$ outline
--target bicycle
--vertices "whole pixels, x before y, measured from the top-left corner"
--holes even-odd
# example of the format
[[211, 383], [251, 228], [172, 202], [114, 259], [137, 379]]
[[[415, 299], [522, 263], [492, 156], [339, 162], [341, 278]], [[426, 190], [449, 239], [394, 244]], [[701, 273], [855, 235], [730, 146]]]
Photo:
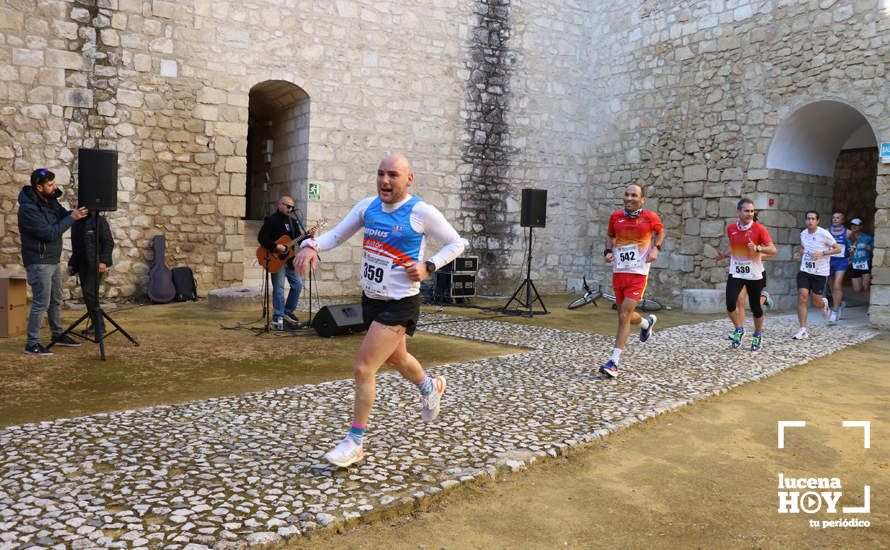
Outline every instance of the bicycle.
[[[617, 309], [616, 299], [614, 295], [603, 291], [598, 284], [592, 288], [586, 280], [586, 276], [582, 277], [584, 293], [581, 297], [574, 300], [567, 305], [568, 309], [576, 309], [591, 303], [598, 308], [597, 299], [602, 298], [608, 301], [612, 302], [612, 309]], [[658, 311], [662, 309], [670, 309], [669, 306], [665, 306], [653, 299], [644, 298], [638, 302], [637, 308], [644, 311]]]

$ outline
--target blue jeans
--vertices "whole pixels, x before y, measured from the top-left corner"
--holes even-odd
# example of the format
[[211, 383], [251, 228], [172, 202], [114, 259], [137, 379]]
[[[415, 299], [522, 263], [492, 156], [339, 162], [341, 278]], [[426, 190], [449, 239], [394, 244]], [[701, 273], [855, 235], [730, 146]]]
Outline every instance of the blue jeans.
[[[303, 285], [302, 279], [288, 262], [282, 269], [275, 273], [271, 274], [273, 291], [272, 295], [273, 313], [273, 318], [280, 318], [286, 313], [291, 316], [297, 306]], [[290, 287], [286, 302], [284, 298], [284, 282], [286, 278]]]
[[32, 290], [32, 301], [27, 330], [27, 345], [37, 344], [40, 340], [40, 329], [44, 313], [48, 311], [48, 321], [53, 336], [60, 336], [64, 331], [61, 322], [62, 284], [62, 274], [60, 264], [34, 264], [26, 267], [27, 281]]

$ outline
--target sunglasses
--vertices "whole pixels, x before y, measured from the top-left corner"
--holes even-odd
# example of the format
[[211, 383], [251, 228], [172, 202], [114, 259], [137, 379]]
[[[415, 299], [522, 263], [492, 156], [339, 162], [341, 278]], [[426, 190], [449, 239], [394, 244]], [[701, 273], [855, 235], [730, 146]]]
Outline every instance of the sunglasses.
[[294, 211], [295, 209], [295, 205], [286, 205], [287, 210], [290, 211]]

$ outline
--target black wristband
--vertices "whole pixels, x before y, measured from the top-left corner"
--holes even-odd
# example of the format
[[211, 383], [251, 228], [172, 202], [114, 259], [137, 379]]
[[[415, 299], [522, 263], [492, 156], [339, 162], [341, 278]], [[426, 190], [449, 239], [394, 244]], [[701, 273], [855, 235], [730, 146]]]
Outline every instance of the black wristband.
[[613, 252], [612, 248], [606, 248], [605, 250], [604, 248], [603, 255], [604, 257]]
[[655, 246], [660, 252], [662, 248], [662, 245], [660, 244], [655, 244]]

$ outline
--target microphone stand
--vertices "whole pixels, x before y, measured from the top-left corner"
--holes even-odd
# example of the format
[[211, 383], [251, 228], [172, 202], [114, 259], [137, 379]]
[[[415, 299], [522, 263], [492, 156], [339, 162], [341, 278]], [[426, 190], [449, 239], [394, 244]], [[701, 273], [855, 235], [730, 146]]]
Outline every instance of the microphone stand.
[[[310, 267], [308, 274], [309, 307], [307, 322], [303, 325], [307, 328], [311, 326], [313, 317], [313, 297], [312, 293], [313, 289], [313, 273]], [[292, 221], [293, 219], [295, 232], [299, 235], [305, 234], [306, 230], [295, 210], [292, 213], [288, 215]], [[295, 256], [298, 252], [298, 246], [295, 242]]]

